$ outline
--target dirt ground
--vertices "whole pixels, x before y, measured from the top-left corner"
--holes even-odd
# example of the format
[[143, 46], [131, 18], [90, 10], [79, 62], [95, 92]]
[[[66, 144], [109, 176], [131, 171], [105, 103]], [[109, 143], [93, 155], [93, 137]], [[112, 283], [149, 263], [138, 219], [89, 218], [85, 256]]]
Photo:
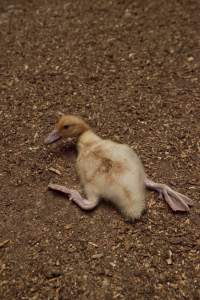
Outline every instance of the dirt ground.
[[[28, 299], [32, 300], [127, 299], [200, 299], [200, 209], [198, 205], [200, 201], [200, 42], [200, 2], [196, 0], [128, 0], [92, 0], [56, 0], [18, 1], [0, 0], [0, 156], [0, 300]], [[158, 194], [147, 192], [147, 213], [134, 224], [127, 223], [115, 209], [103, 203], [93, 212], [85, 213], [66, 198], [47, 190], [48, 182], [63, 183], [82, 192], [75, 168], [75, 157], [69, 145], [61, 141], [55, 145], [45, 146], [43, 142], [45, 137], [53, 127], [57, 111], [80, 115], [89, 121], [99, 135], [131, 145], [142, 159], [147, 173], [154, 180], [166, 183], [195, 200], [196, 204], [189, 214], [173, 214], [165, 202], [158, 199]], [[60, 171], [61, 176], [50, 171], [51, 166]]]

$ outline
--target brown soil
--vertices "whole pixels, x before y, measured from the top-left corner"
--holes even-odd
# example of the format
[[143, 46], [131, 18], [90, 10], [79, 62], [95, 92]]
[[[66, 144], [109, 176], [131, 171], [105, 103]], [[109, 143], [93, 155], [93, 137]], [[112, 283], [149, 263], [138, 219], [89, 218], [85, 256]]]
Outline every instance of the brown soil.
[[[197, 204], [189, 214], [173, 214], [164, 201], [160, 201], [155, 193], [147, 193], [147, 212], [136, 224], [128, 224], [114, 208], [103, 204], [91, 213], [86, 213], [60, 195], [47, 191], [48, 182], [62, 183], [81, 191], [74, 165], [74, 158], [67, 150], [68, 146], [62, 142], [46, 147], [42, 142], [56, 120], [56, 110], [80, 115], [88, 121], [102, 137], [110, 137], [133, 146], [142, 159], [147, 172], [152, 179], [166, 183], [186, 194], [199, 203], [200, 137], [200, 0], [138, 0], [130, 1], [84, 0], [29, 1], [0, 0], [0, 115], [1, 119], [0, 134], [1, 139], [0, 148], [1, 161], [0, 174], [0, 299], [42, 299], [82, 299], [200, 299], [200, 210]], [[61, 171], [60, 176], [50, 171], [50, 166]]]

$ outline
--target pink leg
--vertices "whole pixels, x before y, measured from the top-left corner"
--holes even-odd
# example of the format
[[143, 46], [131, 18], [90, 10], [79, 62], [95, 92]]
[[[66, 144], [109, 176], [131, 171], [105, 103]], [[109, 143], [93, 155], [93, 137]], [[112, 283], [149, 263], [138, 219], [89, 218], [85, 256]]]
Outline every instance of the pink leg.
[[145, 187], [151, 190], [157, 191], [162, 198], [166, 201], [173, 211], [189, 211], [189, 206], [191, 206], [193, 205], [193, 201], [191, 199], [184, 195], [180, 193], [175, 191], [168, 186], [164, 184], [160, 184], [152, 181], [147, 178], [145, 178]]
[[48, 186], [48, 188], [52, 190], [61, 192], [65, 194], [69, 195], [69, 200], [71, 200], [77, 204], [78, 206], [84, 210], [91, 210], [95, 208], [98, 204], [98, 198], [94, 197], [90, 197], [90, 199], [89, 200], [82, 198], [82, 197], [78, 191], [72, 189], [68, 189], [67, 187], [61, 185], [55, 184], [51, 184], [51, 182]]

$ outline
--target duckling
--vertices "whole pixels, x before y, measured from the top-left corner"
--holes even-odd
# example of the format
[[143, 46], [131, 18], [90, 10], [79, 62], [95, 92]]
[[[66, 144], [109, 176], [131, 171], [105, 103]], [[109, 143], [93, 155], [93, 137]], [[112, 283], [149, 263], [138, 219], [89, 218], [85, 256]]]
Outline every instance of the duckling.
[[189, 207], [193, 204], [192, 200], [186, 196], [173, 190], [168, 185], [157, 183], [149, 179], [145, 173], [143, 165], [136, 153], [127, 145], [114, 142], [108, 139], [103, 139], [95, 133], [89, 125], [82, 118], [71, 115], [62, 115], [59, 120], [54, 129], [45, 140], [45, 144], [51, 144], [62, 138], [76, 138], [78, 154], [76, 164], [76, 168], [86, 195], [87, 199], [83, 198], [78, 191], [68, 188], [64, 186], [51, 183], [48, 185], [49, 189], [60, 191], [69, 195], [69, 199], [76, 203], [82, 210], [93, 210], [99, 203], [100, 199], [105, 199], [112, 202], [121, 211], [125, 218], [131, 221], [140, 218], [145, 208], [145, 192], [147, 188], [158, 192], [161, 198], [166, 201], [173, 211], [189, 211]]

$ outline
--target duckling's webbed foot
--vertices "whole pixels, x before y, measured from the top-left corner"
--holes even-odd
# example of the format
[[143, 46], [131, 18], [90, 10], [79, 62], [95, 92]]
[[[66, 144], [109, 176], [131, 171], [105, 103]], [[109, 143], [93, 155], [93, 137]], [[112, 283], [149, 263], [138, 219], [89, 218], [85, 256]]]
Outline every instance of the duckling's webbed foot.
[[56, 191], [61, 192], [68, 195], [70, 200], [74, 202], [81, 208], [85, 210], [90, 210], [94, 209], [97, 205], [98, 204], [98, 200], [97, 199], [93, 199], [89, 200], [83, 198], [78, 191], [72, 189], [68, 189], [67, 187], [61, 185], [55, 184], [50, 183], [48, 186], [49, 189]]
[[168, 186], [164, 184], [162, 184], [156, 183], [146, 178], [145, 180], [145, 184], [146, 188], [157, 191], [159, 194], [159, 198], [164, 199], [168, 204], [173, 211], [189, 211], [190, 207], [188, 207], [193, 205], [193, 201], [188, 197], [176, 191], [175, 191]]

